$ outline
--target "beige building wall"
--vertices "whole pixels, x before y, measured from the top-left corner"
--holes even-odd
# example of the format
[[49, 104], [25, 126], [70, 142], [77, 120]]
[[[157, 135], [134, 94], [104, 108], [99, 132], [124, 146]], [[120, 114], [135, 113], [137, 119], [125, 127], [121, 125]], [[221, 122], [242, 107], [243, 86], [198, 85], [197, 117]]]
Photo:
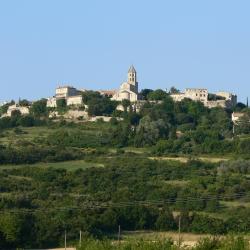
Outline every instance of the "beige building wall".
[[170, 95], [175, 102], [179, 102], [183, 100], [185, 98], [185, 94], [183, 93], [175, 93], [177, 94], [172, 94]]
[[189, 98], [195, 101], [199, 101], [204, 102], [208, 100], [208, 90], [206, 89], [193, 89], [189, 88], [185, 90], [185, 98]]
[[9, 106], [8, 110], [7, 111], [7, 116], [11, 116], [13, 111], [18, 111], [22, 114], [20, 115], [25, 115], [29, 114], [29, 107], [23, 107], [16, 104]]
[[79, 91], [75, 88], [70, 86], [61, 86], [57, 88], [56, 89], [56, 98], [67, 98], [67, 97], [79, 95]]
[[83, 100], [81, 95], [77, 95], [79, 96], [73, 96], [69, 97], [66, 99], [67, 105], [68, 106], [72, 105], [81, 106], [83, 104]]

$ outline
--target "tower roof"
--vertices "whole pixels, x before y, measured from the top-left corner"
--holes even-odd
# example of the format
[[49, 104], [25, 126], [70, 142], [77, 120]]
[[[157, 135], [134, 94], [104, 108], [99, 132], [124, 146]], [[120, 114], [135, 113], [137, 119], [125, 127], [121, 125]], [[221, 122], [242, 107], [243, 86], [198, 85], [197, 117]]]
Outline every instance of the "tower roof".
[[131, 65], [128, 71], [128, 73], [136, 73], [136, 71], [133, 65]]

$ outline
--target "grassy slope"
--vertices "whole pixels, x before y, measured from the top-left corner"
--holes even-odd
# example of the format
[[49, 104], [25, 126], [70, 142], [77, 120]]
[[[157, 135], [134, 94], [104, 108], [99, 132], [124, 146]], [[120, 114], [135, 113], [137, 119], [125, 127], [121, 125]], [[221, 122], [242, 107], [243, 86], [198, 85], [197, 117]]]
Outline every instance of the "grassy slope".
[[26, 164], [18, 165], [0, 165], [0, 170], [14, 168], [20, 168], [29, 166], [33, 167], [50, 168], [50, 167], [55, 168], [59, 168], [66, 169], [70, 171], [73, 171], [79, 169], [85, 169], [93, 167], [103, 167], [103, 165], [99, 163], [92, 163], [86, 162], [83, 160], [77, 160], [75, 161], [60, 162], [52, 163], [38, 163], [30, 165]]

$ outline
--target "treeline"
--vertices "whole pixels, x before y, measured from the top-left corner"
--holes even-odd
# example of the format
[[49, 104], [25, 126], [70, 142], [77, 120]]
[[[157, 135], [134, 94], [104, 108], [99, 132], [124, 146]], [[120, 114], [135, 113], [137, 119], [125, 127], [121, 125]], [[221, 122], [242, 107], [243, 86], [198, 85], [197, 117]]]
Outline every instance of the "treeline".
[[82, 151], [76, 149], [59, 147], [44, 146], [40, 146], [33, 144], [28, 143], [24, 143], [21, 147], [7, 146], [8, 147], [2, 146], [0, 148], [0, 164], [31, 164], [39, 162], [56, 162], [74, 160], [79, 159], [83, 159], [84, 155]]
[[[234, 110], [228, 110], [221, 108], [217, 108], [207, 109], [202, 103], [193, 101], [186, 99], [180, 102], [174, 102], [169, 95], [165, 93], [165, 97], [161, 97], [161, 101], [151, 102], [147, 102], [141, 107], [140, 112], [125, 112], [121, 114], [124, 120], [123, 122], [119, 122], [113, 129], [110, 144], [120, 147], [128, 146], [145, 147], [150, 147], [155, 146], [153, 151], [157, 154], [169, 154], [173, 153], [192, 154], [210, 153], [219, 154], [230, 153], [249, 154], [250, 139], [240, 139], [237, 135], [238, 127], [246, 126], [244, 131], [248, 131], [247, 127], [250, 127], [250, 122], [241, 123], [233, 129], [233, 124], [231, 120], [231, 115]], [[241, 110], [247, 110], [245, 107]], [[113, 125], [116, 122], [112, 121]]]
[[0, 119], [0, 129], [2, 130], [10, 128], [14, 128], [20, 126], [25, 127], [42, 126], [47, 125], [47, 122], [38, 118], [33, 117], [32, 115], [28, 115], [22, 116], [19, 114], [8, 117], [4, 117]]

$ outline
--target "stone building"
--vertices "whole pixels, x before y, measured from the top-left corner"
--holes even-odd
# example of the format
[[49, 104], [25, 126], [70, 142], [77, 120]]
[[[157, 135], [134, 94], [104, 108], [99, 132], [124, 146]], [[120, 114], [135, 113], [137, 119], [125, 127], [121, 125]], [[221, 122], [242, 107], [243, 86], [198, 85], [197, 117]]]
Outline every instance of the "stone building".
[[116, 91], [116, 92], [111, 99], [113, 100], [120, 101], [124, 100], [124, 99], [128, 100], [132, 102], [136, 102], [139, 98], [138, 97], [138, 86], [137, 77], [137, 73], [133, 65], [129, 68], [128, 73], [128, 77], [127, 81], [122, 83], [119, 90]]
[[83, 105], [83, 100], [82, 95], [78, 95], [76, 96], [70, 96], [67, 98], [66, 99], [67, 106], [73, 105], [75, 106], [79, 106]]
[[28, 115], [29, 113], [29, 107], [23, 106], [17, 105], [19, 104], [16, 104], [9, 106], [7, 111], [6, 116], [10, 116], [9, 117], [11, 116], [13, 111], [19, 111], [21, 115]]
[[214, 97], [211, 100], [207, 89], [191, 88], [187, 88], [183, 93], [179, 93], [171, 94], [171, 98], [172, 97], [174, 101], [179, 102], [186, 98], [195, 101], [199, 101], [203, 103], [205, 107], [212, 108], [216, 107], [229, 108], [234, 107], [237, 103], [237, 96], [231, 93], [227, 92], [219, 92], [215, 94], [210, 95]]
[[81, 94], [84, 91], [77, 90], [76, 88], [69, 86], [61, 86], [57, 88], [56, 87], [56, 91], [55, 96], [52, 97], [47, 99], [47, 107], [49, 107], [53, 108], [57, 107], [57, 100], [61, 99], [65, 99], [66, 101], [67, 106], [73, 105], [77, 106], [81, 106], [83, 103], [82, 97]]
[[80, 91], [75, 88], [71, 86], [58, 86], [60, 87], [56, 88], [56, 93], [55, 97], [58, 99], [61, 98], [65, 98], [65, 99], [72, 96], [76, 96], [80, 94]]

